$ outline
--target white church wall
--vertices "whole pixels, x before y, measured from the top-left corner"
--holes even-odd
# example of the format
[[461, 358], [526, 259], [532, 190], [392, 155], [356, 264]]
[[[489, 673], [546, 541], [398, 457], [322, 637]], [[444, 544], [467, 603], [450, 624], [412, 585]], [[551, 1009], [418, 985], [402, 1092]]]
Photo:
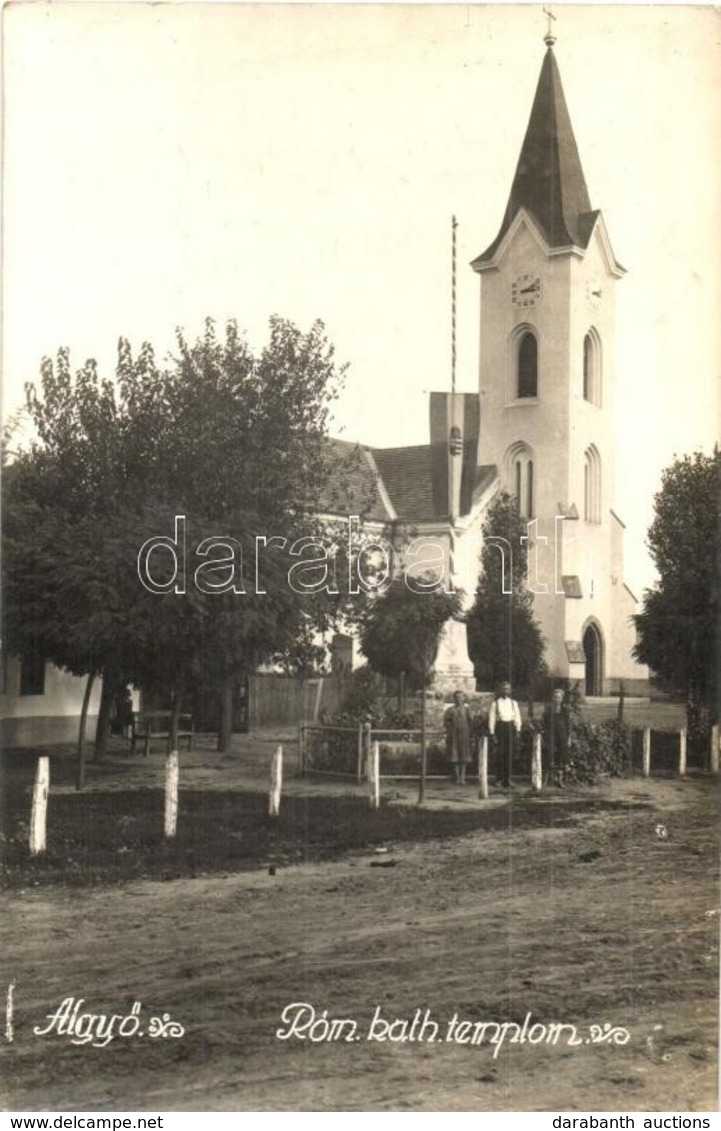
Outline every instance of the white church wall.
[[612, 639], [613, 645], [609, 666], [611, 675], [618, 681], [623, 680], [626, 691], [631, 694], [648, 693], [650, 688], [648, 668], [633, 661], [631, 650], [636, 640], [635, 626], [630, 618], [639, 611], [639, 606], [624, 584], [620, 582], [614, 590], [613, 609], [614, 630]]
[[[615, 360], [615, 305], [619, 281], [609, 269], [598, 227], [584, 257], [571, 259], [570, 292], [571, 311], [568, 346], [568, 386], [570, 419], [572, 423], [569, 436], [571, 470], [569, 492], [583, 518], [585, 493], [584, 472], [584, 453], [593, 445], [600, 457], [601, 514], [614, 506], [615, 481], [614, 468], [614, 418], [616, 389]], [[590, 331], [594, 339], [599, 370], [600, 396], [596, 404], [584, 397], [584, 340]]]
[[[507, 454], [514, 444], [524, 443], [533, 455], [536, 533], [549, 541], [539, 548], [539, 580], [549, 591], [535, 597], [534, 610], [547, 644], [547, 658], [552, 675], [569, 679], [579, 666], [569, 663], [566, 642], [580, 643], [587, 622], [597, 623], [604, 641], [604, 679], [608, 681], [622, 672], [626, 678], [644, 679], [646, 672], [629, 658], [633, 637], [622, 615], [619, 619], [613, 578], [623, 578], [623, 532], [610, 510], [614, 504], [615, 298], [619, 272], [612, 259], [602, 220], [598, 221], [586, 253], [550, 254], [531, 223], [520, 213], [500, 248], [495, 268], [481, 272], [481, 358], [480, 367], [481, 419], [480, 462], [497, 464], [505, 490], [515, 494], [515, 482]], [[538, 389], [536, 398], [515, 397], [517, 337], [527, 326], [538, 338]], [[540, 292], [529, 307], [513, 304], [513, 281], [540, 279]], [[584, 338], [592, 337], [594, 370], [584, 390]], [[561, 577], [573, 577], [576, 596], [559, 595]], [[556, 515], [574, 506], [577, 517], [563, 522], [556, 533]]]
[[[569, 426], [569, 406], [564, 375], [567, 367], [566, 343], [569, 334], [568, 262], [560, 257], [549, 259], [526, 223], [521, 221], [513, 230], [497, 269], [481, 275], [481, 355], [480, 368], [481, 424], [480, 461], [497, 465], [506, 489], [510, 489], [506, 456], [511, 445], [520, 440], [533, 450], [537, 516], [545, 518], [555, 513], [557, 491], [565, 488], [568, 476], [568, 448], [565, 442]], [[517, 337], [526, 326], [536, 334], [538, 342], [538, 397], [518, 399], [515, 388]], [[541, 277], [541, 297], [534, 307], [519, 307], [512, 302], [512, 282], [522, 273]]]

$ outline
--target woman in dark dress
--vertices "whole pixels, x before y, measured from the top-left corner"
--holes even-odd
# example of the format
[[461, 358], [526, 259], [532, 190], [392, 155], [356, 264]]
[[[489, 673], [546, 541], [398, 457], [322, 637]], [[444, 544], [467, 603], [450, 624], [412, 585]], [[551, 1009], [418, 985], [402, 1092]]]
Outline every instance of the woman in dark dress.
[[462, 692], [455, 691], [453, 705], [445, 712], [444, 721], [446, 733], [446, 746], [447, 754], [453, 766], [456, 783], [465, 784], [466, 776], [466, 769], [471, 760], [471, 723], [469, 710], [464, 701]]

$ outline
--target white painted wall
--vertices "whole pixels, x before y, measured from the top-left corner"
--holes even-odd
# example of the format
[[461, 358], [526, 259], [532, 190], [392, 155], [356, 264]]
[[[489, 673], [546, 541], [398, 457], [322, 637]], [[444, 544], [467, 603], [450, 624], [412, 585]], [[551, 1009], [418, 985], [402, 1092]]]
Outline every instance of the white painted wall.
[[[0, 693], [0, 718], [60, 717], [65, 718], [80, 715], [87, 677], [78, 677], [49, 663], [45, 666], [45, 690], [43, 695], [20, 695], [20, 662], [14, 658], [9, 658], [7, 668], [7, 680], [5, 693]], [[91, 695], [88, 714], [98, 715], [102, 683], [98, 678], [95, 682]]]
[[[622, 586], [623, 570], [622, 528], [611, 514], [614, 498], [615, 300], [619, 277], [602, 220], [598, 222], [586, 252], [550, 253], [533, 222], [521, 212], [497, 252], [496, 265], [481, 272], [480, 396], [481, 400], [480, 464], [496, 464], [505, 490], [515, 494], [515, 482], [507, 457], [512, 444], [523, 441], [533, 452], [537, 534], [548, 539], [547, 546], [539, 545], [539, 578], [549, 591], [535, 597], [535, 612], [547, 643], [547, 657], [552, 674], [563, 677], [578, 677], [578, 665], [569, 665], [565, 641], [579, 641], [590, 618], [600, 623], [605, 645], [604, 677], [646, 678], [648, 673], [629, 658], [636, 633], [627, 621], [634, 604]], [[517, 336], [528, 326], [538, 339], [538, 396], [520, 399], [516, 396]], [[592, 443], [599, 452], [601, 464], [600, 522], [586, 521], [584, 506], [584, 455]], [[600, 338], [601, 404], [584, 400], [583, 376], [584, 338], [592, 327]], [[512, 301], [512, 283], [523, 273], [541, 278], [541, 296], [532, 307], [520, 307]], [[562, 575], [577, 575], [581, 582], [582, 598], [567, 598], [557, 593]], [[557, 552], [555, 516], [572, 503], [580, 517], [560, 524]], [[589, 293], [601, 287], [600, 301]]]

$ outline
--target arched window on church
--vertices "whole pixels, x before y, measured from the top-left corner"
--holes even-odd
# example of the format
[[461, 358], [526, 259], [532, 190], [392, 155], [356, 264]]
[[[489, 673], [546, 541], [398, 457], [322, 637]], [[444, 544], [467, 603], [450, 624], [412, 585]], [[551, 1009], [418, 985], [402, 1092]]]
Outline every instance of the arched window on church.
[[535, 508], [534, 467], [532, 450], [524, 442], [518, 442], [509, 449], [506, 456], [507, 480], [511, 486], [518, 505], [519, 515], [530, 520], [535, 514]]
[[592, 443], [584, 454], [584, 519], [589, 522], [601, 523], [601, 461], [597, 448]]
[[535, 398], [538, 394], [538, 345], [535, 335], [529, 331], [525, 331], [520, 338], [517, 349], [517, 398]]
[[583, 345], [583, 396], [585, 400], [600, 407], [601, 403], [601, 348], [600, 339], [595, 329], [591, 328], [585, 335]]

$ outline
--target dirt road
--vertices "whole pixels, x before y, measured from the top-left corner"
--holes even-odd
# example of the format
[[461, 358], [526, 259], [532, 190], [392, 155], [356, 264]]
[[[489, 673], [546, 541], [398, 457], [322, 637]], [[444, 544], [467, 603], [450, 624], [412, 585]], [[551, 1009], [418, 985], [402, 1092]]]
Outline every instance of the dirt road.
[[[571, 827], [514, 829], [513, 802], [508, 803], [506, 828], [345, 856], [337, 861], [242, 873], [84, 889], [30, 889], [7, 896], [2, 932], [4, 987], [14, 981], [14, 1040], [2, 1044], [4, 1107], [21, 1109], [281, 1111], [715, 1110], [718, 988], [717, 793], [713, 781], [618, 782], [611, 795], [649, 808], [593, 812]], [[77, 1045], [49, 1019], [67, 998], [82, 999], [81, 1013], [129, 1015], [134, 1002], [140, 1002], [143, 1035], [114, 1036], [104, 1047]], [[185, 1028], [183, 1037], [149, 1038], [148, 1020], [166, 1014]], [[311, 1042], [310, 1012], [287, 1007], [303, 1002], [316, 1010]], [[324, 1026], [322, 1014], [357, 1025]]]

